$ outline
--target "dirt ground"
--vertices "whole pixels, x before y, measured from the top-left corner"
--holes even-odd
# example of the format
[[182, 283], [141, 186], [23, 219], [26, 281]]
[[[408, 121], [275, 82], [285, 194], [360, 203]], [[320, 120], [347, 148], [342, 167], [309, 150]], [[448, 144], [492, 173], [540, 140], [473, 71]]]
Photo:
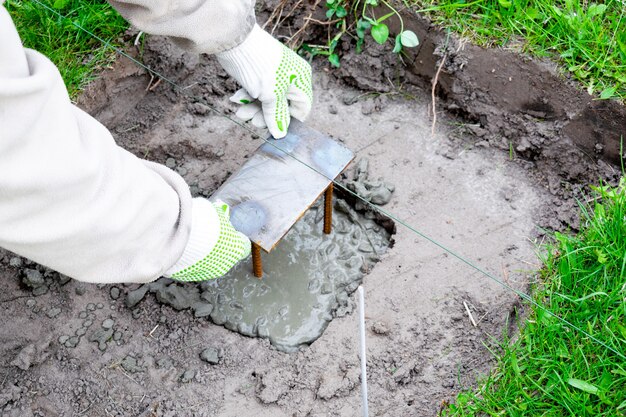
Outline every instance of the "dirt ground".
[[[178, 311], [148, 296], [131, 309], [126, 306], [126, 294], [138, 286], [90, 285], [67, 279], [7, 252], [0, 253], [0, 275], [5, 286], [0, 303], [5, 320], [0, 324], [0, 411], [9, 416], [360, 416], [360, 384], [356, 314], [334, 318], [318, 341], [291, 354], [278, 351], [266, 339], [241, 336], [187, 310]], [[575, 224], [571, 201], [545, 187], [546, 181], [559, 181], [560, 175], [511, 155], [468, 129], [466, 122], [441, 112], [435, 136], [431, 135], [430, 94], [416, 87], [407, 87], [408, 94], [377, 94], [351, 86], [350, 82], [318, 63], [314, 74], [316, 99], [309, 125], [342, 141], [360, 157], [370, 159], [370, 174], [395, 185], [394, 197], [384, 208], [423, 233], [472, 260], [516, 289], [527, 291], [539, 264], [535, 254], [539, 225], [551, 224], [556, 197], [564, 211], [563, 223]], [[377, 416], [432, 416], [461, 389], [470, 387], [493, 363], [484, 343], [512, 331], [521, 308], [518, 297], [397, 222], [395, 243], [362, 281], [365, 288], [370, 415]], [[208, 196], [262, 143], [248, 132], [200, 103], [205, 100], [226, 114], [234, 111], [226, 99], [236, 88], [211, 58], [188, 55], [164, 39], [148, 36], [141, 55], [141, 60], [187, 89], [180, 94], [122, 57], [88, 90], [78, 103], [111, 130], [119, 144], [137, 155], [168, 165], [187, 180], [195, 194]], [[345, 71], [368, 73], [371, 68], [346, 61]], [[375, 53], [368, 55], [371, 63], [380, 58]], [[472, 324], [466, 305], [477, 325]]]

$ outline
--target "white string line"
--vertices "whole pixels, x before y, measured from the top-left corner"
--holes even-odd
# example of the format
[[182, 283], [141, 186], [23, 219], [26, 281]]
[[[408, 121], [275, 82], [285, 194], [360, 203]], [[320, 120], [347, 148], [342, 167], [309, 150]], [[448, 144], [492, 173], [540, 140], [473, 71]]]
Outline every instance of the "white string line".
[[182, 87], [167, 77], [157, 71], [152, 69], [120, 49], [114, 46], [108, 41], [93, 33], [39, 0], [31, 0], [63, 19], [68, 21], [74, 26], [83, 31], [114, 51], [127, 58], [143, 69], [167, 82], [184, 96], [205, 104], [212, 111], [218, 115], [227, 119], [251, 133], [254, 137], [262, 139], [271, 146], [282, 152], [333, 183], [347, 193], [360, 200], [374, 210], [402, 225], [417, 235], [433, 244], [468, 266], [525, 300], [533, 306], [545, 312], [562, 323], [579, 332], [626, 361], [626, 355], [620, 352], [576, 325], [554, 313], [544, 306], [533, 300], [531, 296], [514, 288], [463, 256], [448, 248], [434, 239], [421, 232], [400, 218], [365, 199], [358, 194], [350, 190], [333, 178], [329, 178], [317, 169], [277, 146], [275, 142], [263, 137], [243, 123], [222, 113], [210, 104], [204, 98], [191, 95], [186, 88]]

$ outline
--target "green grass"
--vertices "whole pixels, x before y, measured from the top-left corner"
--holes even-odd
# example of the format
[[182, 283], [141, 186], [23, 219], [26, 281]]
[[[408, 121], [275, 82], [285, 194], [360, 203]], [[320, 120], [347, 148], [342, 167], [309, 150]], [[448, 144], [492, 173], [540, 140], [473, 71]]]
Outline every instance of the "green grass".
[[[115, 58], [115, 53], [100, 42], [76, 27], [69, 21], [63, 19], [31, 0], [8, 0], [5, 4], [15, 23], [23, 43], [26, 47], [37, 50], [48, 57], [57, 65], [69, 91], [70, 97], [75, 98], [84, 86], [96, 77], [99, 71], [111, 63]], [[104, 1], [90, 0], [39, 0], [54, 8], [60, 13], [71, 18], [73, 22], [93, 32], [102, 38], [115, 44], [129, 25]]]
[[603, 98], [614, 98], [626, 99], [626, 3], [622, 0], [599, 0], [595, 2], [582, 0], [403, 0], [406, 5], [425, 14], [437, 24], [461, 34], [476, 43], [486, 46], [521, 47], [523, 51], [539, 56], [546, 56], [554, 58], [592, 93], [597, 93]]
[[[498, 366], [475, 390], [461, 393], [443, 414], [449, 416], [532, 416], [559, 417], [566, 416], [613, 417], [626, 416], [626, 360], [577, 331], [567, 327], [537, 307], [530, 314], [518, 338], [513, 341], [506, 341], [497, 346]], [[557, 233], [544, 258], [543, 285], [535, 290], [534, 299], [552, 312], [589, 333], [618, 352], [626, 353], [626, 180], [616, 188], [600, 187], [595, 189], [596, 199], [591, 205], [581, 205], [583, 219], [580, 232], [574, 236]]]

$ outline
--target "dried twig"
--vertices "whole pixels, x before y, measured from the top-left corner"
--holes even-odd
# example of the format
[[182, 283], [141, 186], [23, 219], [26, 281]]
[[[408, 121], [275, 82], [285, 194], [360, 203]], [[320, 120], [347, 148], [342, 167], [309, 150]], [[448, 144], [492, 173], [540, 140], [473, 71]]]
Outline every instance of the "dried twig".
[[159, 86], [163, 79], [161, 78], [160, 78], [147, 90], [152, 91], [157, 87]]
[[[322, 0], [316, 0], [315, 4], [312, 6], [311, 11], [308, 16], [304, 18], [304, 22], [301, 28], [294, 34], [290, 37], [287, 43], [293, 47], [297, 42], [298, 38], [308, 27], [311, 22], [317, 23], [318, 21], [312, 18], [314, 12], [321, 1]], [[324, 22], [319, 22], [322, 23]]]
[[471, 322], [474, 327], [477, 327], [477, 325], [469, 308], [466, 302], [464, 301], [463, 300], [463, 304]]
[[435, 135], [435, 131], [437, 119], [436, 104], [436, 97], [435, 92], [439, 77], [442, 69], [445, 63], [447, 56], [445, 53], [441, 60], [441, 61], [434, 78], [432, 82], [432, 89], [431, 93], [432, 99], [432, 104], [433, 118], [431, 130], [431, 135], [433, 136]]

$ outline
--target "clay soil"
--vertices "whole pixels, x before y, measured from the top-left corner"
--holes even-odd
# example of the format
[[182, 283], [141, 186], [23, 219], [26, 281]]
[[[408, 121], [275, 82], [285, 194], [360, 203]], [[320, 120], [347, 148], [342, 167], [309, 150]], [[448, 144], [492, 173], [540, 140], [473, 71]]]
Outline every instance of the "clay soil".
[[[0, 411], [9, 416], [360, 416], [360, 385], [356, 313], [335, 318], [317, 341], [291, 354], [278, 351], [265, 339], [241, 336], [187, 310], [177, 311], [149, 296], [132, 308], [126, 307], [126, 294], [138, 287], [91, 285], [68, 279], [9, 253], [0, 252], [0, 274], [4, 286], [0, 304], [4, 319], [0, 325]], [[497, 78], [502, 70], [524, 82], [526, 75], [514, 59], [476, 79], [450, 66], [438, 90], [438, 121], [435, 134], [431, 134], [432, 108], [426, 67], [438, 63], [437, 33], [424, 26], [420, 36], [424, 45], [432, 44], [429, 61], [416, 59], [405, 66], [390, 60], [386, 51], [371, 45], [363, 55], [346, 54], [341, 70], [330, 70], [324, 62], [314, 63], [316, 101], [308, 125], [333, 136], [370, 163], [370, 174], [395, 185], [395, 194], [385, 209], [423, 233], [472, 260], [515, 289], [528, 291], [540, 266], [535, 253], [543, 228], [576, 228], [575, 199], [585, 181], [614, 180], [619, 171], [597, 154], [590, 156], [566, 138], [550, 136], [559, 120], [548, 118], [549, 107], [537, 105], [524, 113], [488, 111], [485, 104], [499, 95], [495, 81], [491, 90], [463, 90], [458, 87]], [[488, 372], [494, 361], [484, 344], [514, 332], [523, 308], [517, 296], [397, 222], [394, 244], [363, 280], [365, 289], [370, 413], [376, 416], [433, 416], [460, 390], [474, 386], [478, 377]], [[236, 88], [212, 58], [185, 53], [164, 38], [148, 37], [141, 52], [128, 51], [186, 89], [179, 92], [122, 57], [90, 87], [78, 103], [111, 130], [119, 145], [144, 158], [169, 165], [188, 181], [194, 194], [208, 196], [262, 144], [251, 133], [207, 107], [208, 103], [229, 116], [234, 110], [227, 98]], [[467, 65], [491, 52], [457, 49], [454, 62]], [[566, 149], [575, 163], [563, 164], [563, 153], [554, 149]], [[510, 101], [527, 92], [510, 90]], [[497, 132], [508, 129], [507, 141]]]

